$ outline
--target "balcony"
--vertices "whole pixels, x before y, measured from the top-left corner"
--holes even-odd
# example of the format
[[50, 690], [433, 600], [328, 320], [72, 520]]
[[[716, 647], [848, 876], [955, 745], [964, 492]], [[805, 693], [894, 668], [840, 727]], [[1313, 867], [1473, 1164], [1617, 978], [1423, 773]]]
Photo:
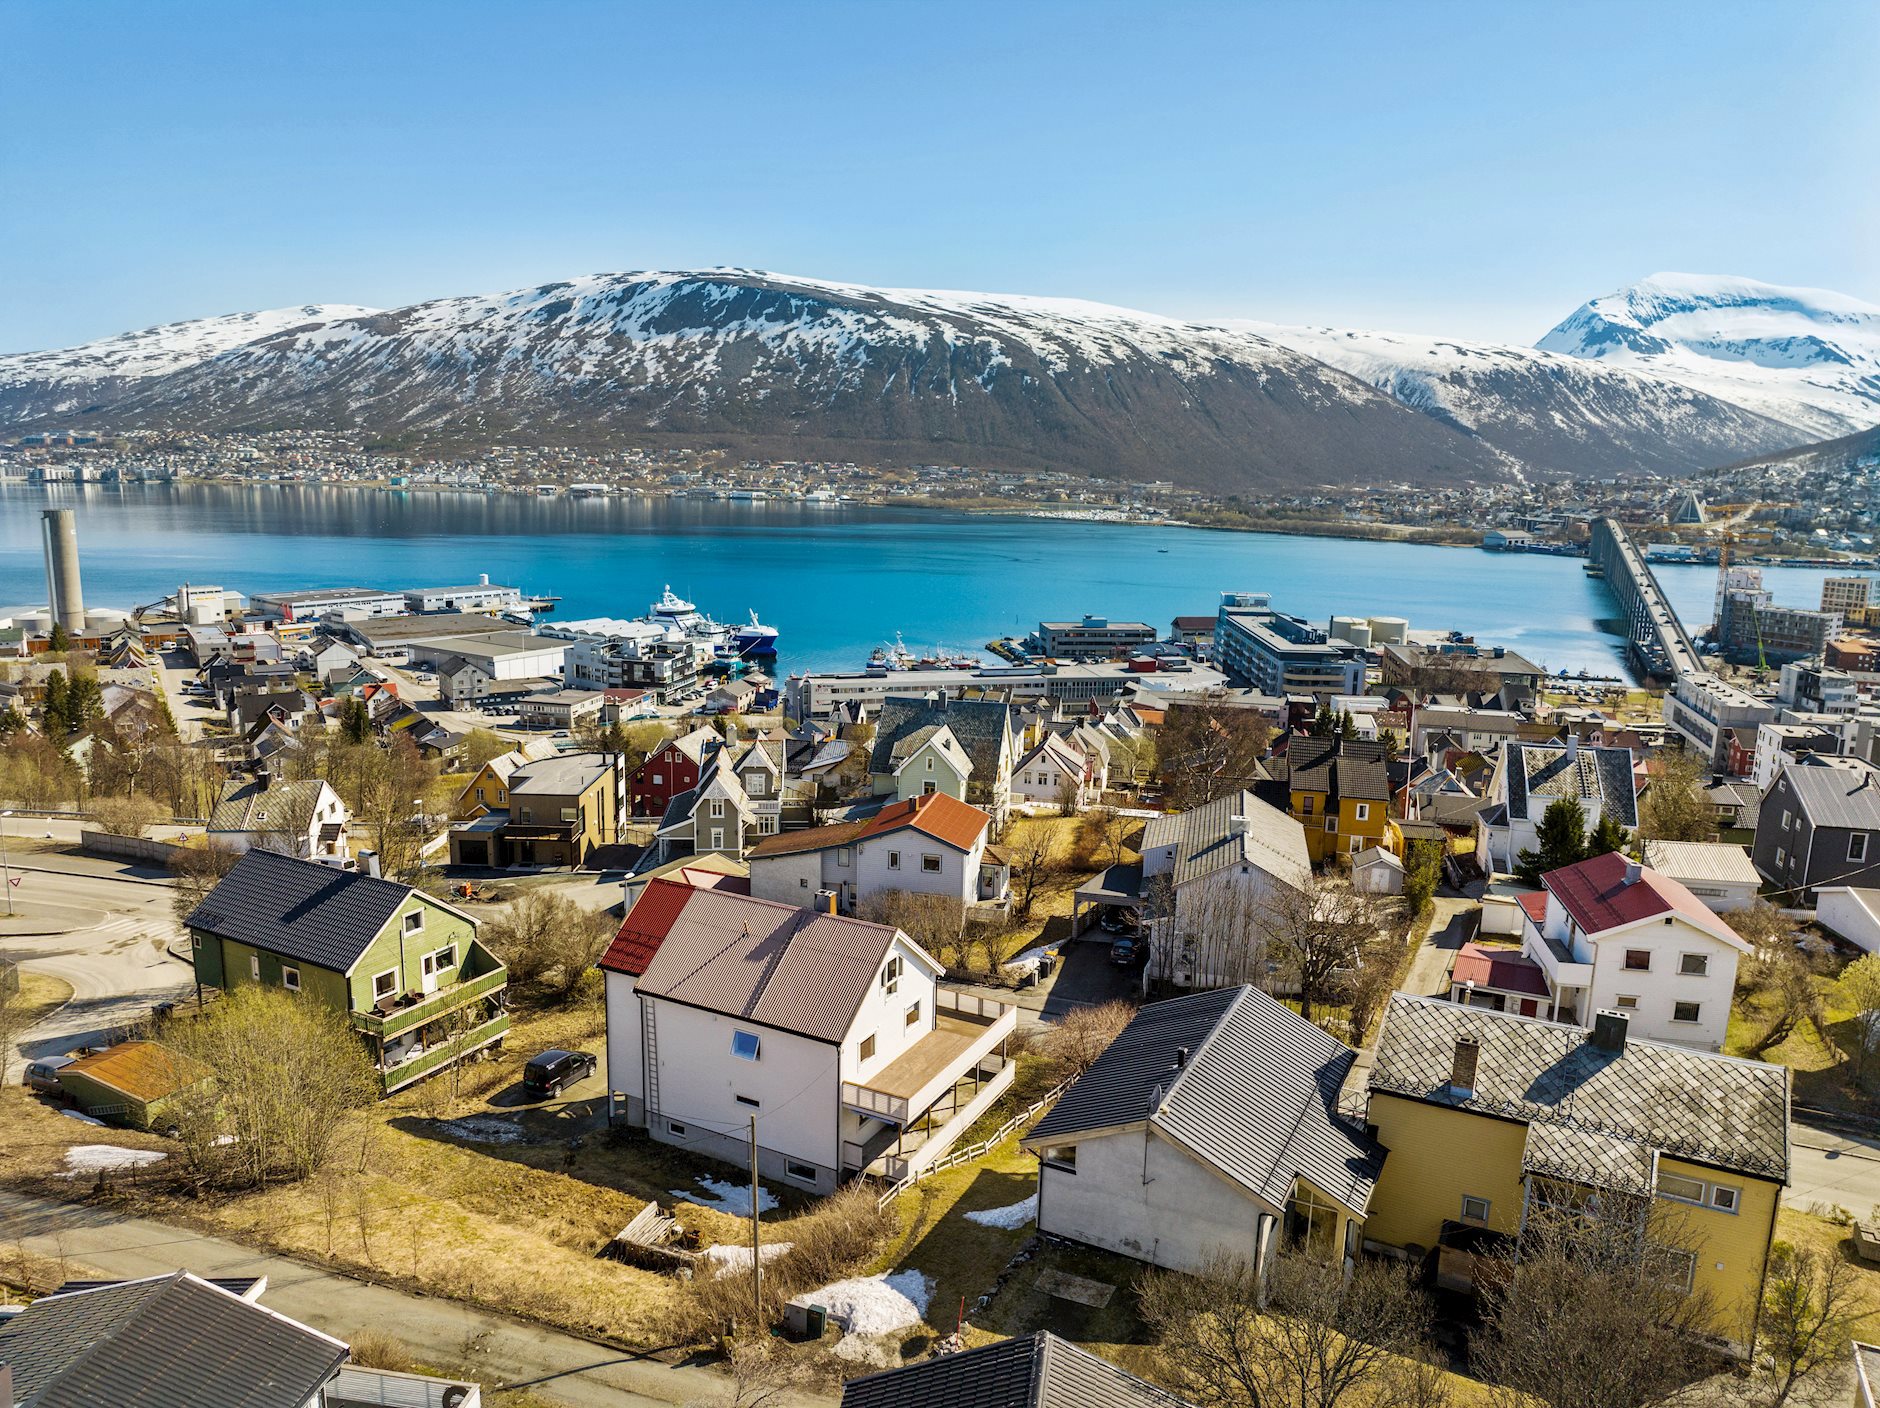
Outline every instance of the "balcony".
[[460, 972], [473, 972], [473, 976], [443, 988], [411, 1005], [380, 1010], [355, 1011], [350, 1014], [354, 1029], [382, 1041], [391, 1040], [473, 1001], [496, 994], [506, 986], [507, 969], [479, 944], [471, 940]]
[[1584, 989], [1591, 986], [1593, 979], [1593, 965], [1574, 960], [1571, 950], [1559, 941], [1545, 935], [1529, 923], [1525, 937], [1524, 954], [1538, 963], [1546, 977], [1550, 989], [1557, 993], [1562, 988]]
[[1016, 1006], [939, 987], [935, 991], [935, 1027], [865, 1083], [842, 1082], [841, 1102], [854, 1112], [904, 1129], [1003, 1045], [1016, 1028]]
[[445, 1038], [428, 1047], [416, 1047], [396, 1064], [380, 1069], [382, 1090], [389, 1095], [499, 1041], [509, 1031], [510, 1019], [507, 1012], [499, 1011], [478, 1026]]
[[350, 1363], [341, 1366], [334, 1377], [321, 1391], [316, 1401], [320, 1408], [480, 1408], [480, 1387], [476, 1384], [421, 1375], [374, 1369]]

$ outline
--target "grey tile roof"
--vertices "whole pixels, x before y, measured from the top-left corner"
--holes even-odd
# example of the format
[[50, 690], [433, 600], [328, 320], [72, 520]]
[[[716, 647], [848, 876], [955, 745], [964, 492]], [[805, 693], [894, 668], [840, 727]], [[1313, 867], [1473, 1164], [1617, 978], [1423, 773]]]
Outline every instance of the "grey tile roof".
[[1388, 801], [1390, 794], [1384, 743], [1358, 740], [1328, 739], [1305, 735], [1292, 737], [1287, 748], [1290, 787], [1294, 790], [1327, 793], [1334, 799], [1346, 797], [1362, 800]]
[[1781, 771], [1778, 785], [1786, 785], [1796, 798], [1801, 809], [1815, 826], [1861, 830], [1880, 829], [1880, 771], [1858, 759], [1837, 758], [1792, 764]]
[[170, 1275], [42, 1298], [0, 1326], [0, 1361], [12, 1367], [14, 1400], [26, 1408], [304, 1408], [347, 1357], [346, 1345], [179, 1271]]
[[841, 1408], [1187, 1408], [1184, 1402], [1046, 1330], [848, 1381], [844, 1386]]
[[1538, 822], [1551, 802], [1568, 796], [1583, 801], [1599, 799], [1603, 812], [1629, 830], [1638, 825], [1632, 754], [1629, 749], [1581, 746], [1571, 755], [1565, 746], [1512, 742], [1505, 743], [1503, 765], [1507, 773], [1507, 802], [1510, 817]]
[[249, 850], [186, 919], [184, 925], [336, 972], [347, 973], [411, 893], [408, 887], [387, 880], [260, 850]]
[[264, 787], [258, 779], [231, 781], [225, 788], [209, 818], [207, 830], [222, 832], [266, 832], [301, 827], [312, 819], [324, 782], [318, 779], [274, 783]]
[[1258, 989], [1242, 986], [1148, 1004], [1027, 1137], [1028, 1146], [1144, 1121], [1271, 1206], [1283, 1206], [1299, 1177], [1361, 1214], [1365, 1210], [1387, 1152], [1360, 1127], [1336, 1114], [1338, 1097], [1356, 1054]]
[[876, 717], [876, 732], [869, 771], [879, 774], [891, 773], [902, 756], [895, 749], [912, 733], [946, 724], [971, 761], [973, 782], [982, 785], [996, 784], [1004, 767], [1010, 763], [1011, 708], [1004, 700], [890, 696], [883, 699]]
[[[1257, 798], [1251, 790], [1232, 793], [1185, 812], [1155, 816], [1146, 823], [1143, 844], [1144, 852], [1170, 845], [1176, 846], [1172, 880], [1177, 887], [1233, 864], [1251, 863], [1280, 881], [1299, 887], [1304, 885], [1310, 866], [1303, 827], [1293, 818]], [[1245, 835], [1234, 835], [1233, 818], [1246, 817]]]
[[[1789, 1074], [1784, 1068], [1632, 1037], [1617, 1056], [1594, 1047], [1580, 1028], [1398, 993], [1391, 998], [1378, 1043], [1369, 1089], [1522, 1122], [1559, 1124], [1590, 1134], [1629, 1141], [1690, 1161], [1784, 1182], [1788, 1175]], [[1466, 1096], [1449, 1087], [1456, 1039], [1470, 1035], [1480, 1044], [1474, 1090]]]
[[657, 952], [637, 984], [638, 991], [828, 1042], [840, 1042], [870, 989], [897, 933], [894, 928], [719, 891], [697, 890], [670, 919]]

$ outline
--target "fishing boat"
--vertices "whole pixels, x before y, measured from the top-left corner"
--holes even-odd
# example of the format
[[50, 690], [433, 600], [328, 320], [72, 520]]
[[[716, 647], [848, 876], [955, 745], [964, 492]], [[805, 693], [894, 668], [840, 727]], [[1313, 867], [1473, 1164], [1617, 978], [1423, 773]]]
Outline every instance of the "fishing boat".
[[732, 634], [731, 628], [698, 611], [695, 604], [678, 597], [667, 583], [660, 599], [652, 607], [645, 620], [675, 630], [698, 643], [709, 646], [714, 654], [728, 651]]
[[731, 648], [742, 658], [757, 656], [774, 656], [777, 652], [778, 628], [761, 623], [755, 610], [748, 612], [748, 624], [735, 629], [731, 638]]

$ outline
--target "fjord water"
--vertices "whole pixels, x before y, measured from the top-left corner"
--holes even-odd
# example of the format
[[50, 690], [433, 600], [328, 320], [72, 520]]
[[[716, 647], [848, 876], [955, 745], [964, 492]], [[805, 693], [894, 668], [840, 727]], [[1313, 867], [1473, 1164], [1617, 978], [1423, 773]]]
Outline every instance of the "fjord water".
[[[1175, 614], [1212, 615], [1222, 590], [1270, 591], [1277, 607], [1321, 621], [1331, 614], [1406, 616], [1414, 629], [1458, 629], [1522, 652], [1550, 670], [1619, 672], [1618, 644], [1598, 624], [1615, 613], [1602, 585], [1584, 575], [1580, 559], [1349, 540], [903, 509], [679, 499], [585, 498], [258, 484], [0, 485], [0, 607], [44, 602], [38, 510], [51, 506], [76, 508], [87, 604], [128, 607], [161, 599], [184, 580], [247, 591], [318, 586], [396, 587], [472, 583], [479, 577], [561, 599], [558, 617], [642, 615], [666, 584], [718, 618], [741, 621], [750, 609], [780, 629], [784, 669], [859, 669], [872, 649], [901, 632], [911, 649], [976, 649], [991, 639], [1085, 612], [1146, 621], [1165, 631]], [[1694, 630], [1709, 620], [1715, 569], [1669, 566], [1658, 571], [1677, 611]], [[1782, 604], [1815, 606], [1823, 571], [1784, 568], [1765, 574]]]

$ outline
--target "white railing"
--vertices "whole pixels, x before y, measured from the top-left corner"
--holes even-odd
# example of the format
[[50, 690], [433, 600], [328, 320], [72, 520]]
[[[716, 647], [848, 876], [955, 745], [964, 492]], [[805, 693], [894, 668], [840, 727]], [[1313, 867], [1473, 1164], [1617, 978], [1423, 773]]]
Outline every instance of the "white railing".
[[1013, 1005], [977, 994], [946, 987], [936, 987], [935, 1005], [938, 1012], [950, 1012], [965, 1018], [992, 1024], [1013, 1009]]
[[[956, 1149], [916, 1171], [904, 1172], [881, 1193], [877, 1200], [877, 1209], [883, 1209], [905, 1190], [932, 1175], [982, 1157], [1057, 1100], [1072, 1083], [1066, 1081], [1004, 1122], [988, 1137], [971, 1145]], [[891, 1173], [897, 1162], [905, 1171], [908, 1161], [896, 1158], [890, 1165]]]

